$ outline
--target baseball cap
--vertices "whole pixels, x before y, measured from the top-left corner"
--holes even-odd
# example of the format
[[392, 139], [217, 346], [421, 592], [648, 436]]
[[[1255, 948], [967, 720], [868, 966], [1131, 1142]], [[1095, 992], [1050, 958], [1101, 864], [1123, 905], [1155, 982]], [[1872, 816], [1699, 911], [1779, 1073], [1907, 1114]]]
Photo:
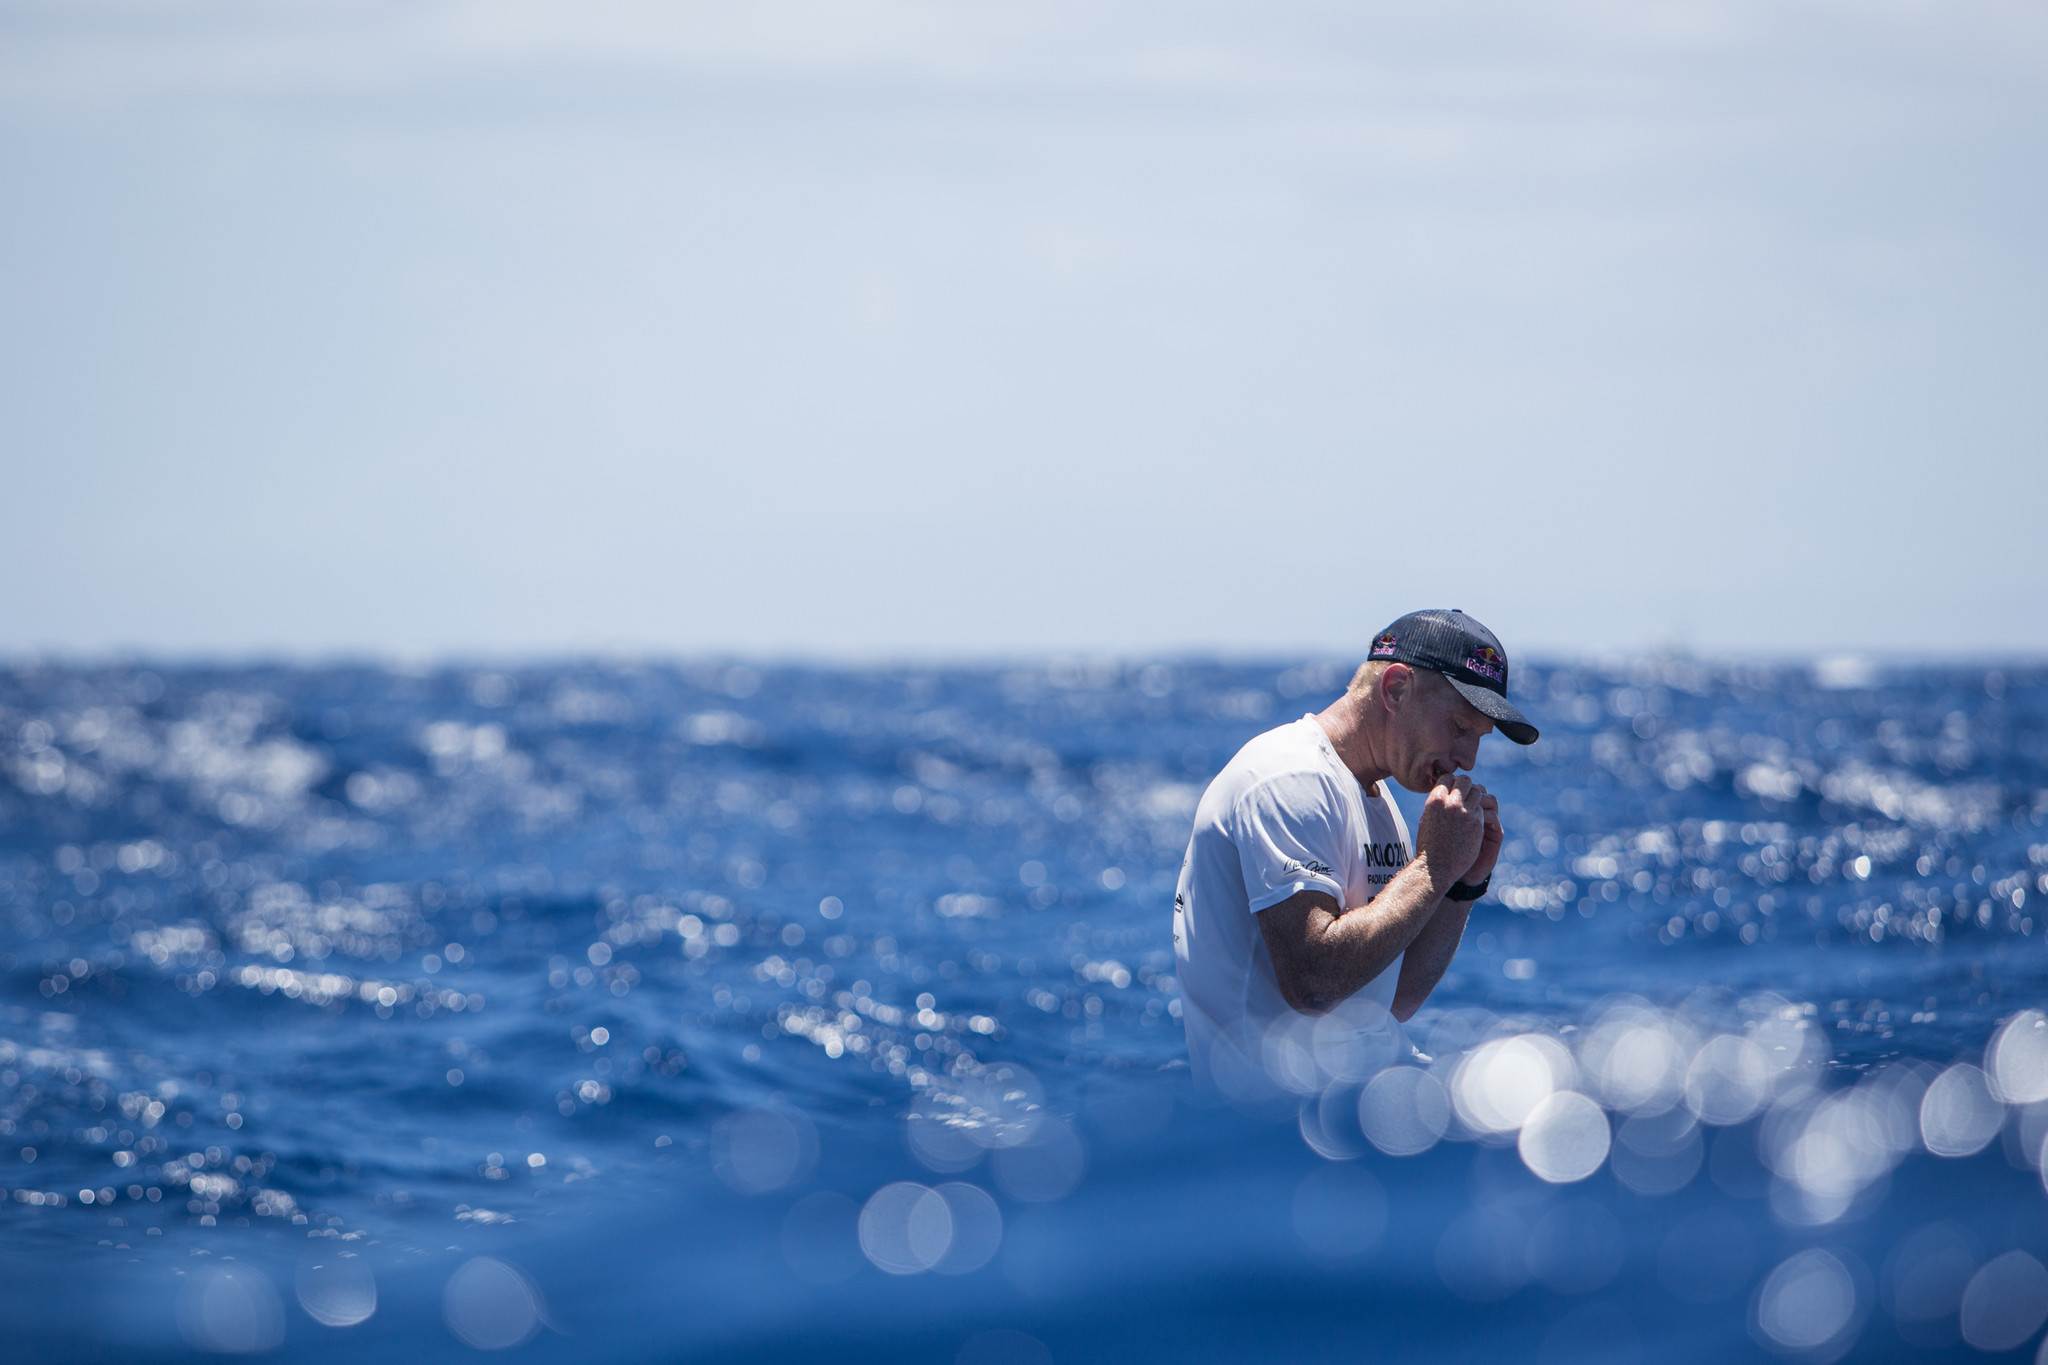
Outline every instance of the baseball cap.
[[1520, 745], [1534, 744], [1540, 733], [1507, 698], [1508, 660], [1495, 634], [1460, 610], [1427, 609], [1406, 614], [1374, 638], [1368, 657], [1373, 662], [1398, 662], [1440, 673], [1474, 707], [1494, 721], [1499, 732]]

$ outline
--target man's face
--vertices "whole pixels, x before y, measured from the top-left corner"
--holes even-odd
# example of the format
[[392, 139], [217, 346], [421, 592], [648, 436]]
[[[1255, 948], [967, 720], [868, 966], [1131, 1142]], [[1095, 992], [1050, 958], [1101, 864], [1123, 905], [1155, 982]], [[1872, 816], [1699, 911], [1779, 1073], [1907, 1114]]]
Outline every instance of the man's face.
[[1495, 728], [1493, 722], [1464, 700], [1442, 676], [1425, 670], [1409, 670], [1409, 684], [1394, 710], [1394, 779], [1411, 792], [1428, 793], [1442, 778], [1475, 766], [1480, 739]]

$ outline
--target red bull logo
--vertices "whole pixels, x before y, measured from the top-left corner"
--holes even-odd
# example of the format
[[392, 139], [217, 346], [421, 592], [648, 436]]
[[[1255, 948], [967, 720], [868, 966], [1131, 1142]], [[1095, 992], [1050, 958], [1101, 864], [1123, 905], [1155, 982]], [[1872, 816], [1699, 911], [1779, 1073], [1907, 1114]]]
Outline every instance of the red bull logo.
[[1493, 681], [1505, 684], [1506, 660], [1498, 651], [1489, 646], [1476, 646], [1464, 662], [1464, 666], [1470, 671]]
[[1373, 641], [1368, 658], [1383, 658], [1392, 657], [1396, 652], [1396, 641], [1393, 632], [1387, 631], [1382, 633]]

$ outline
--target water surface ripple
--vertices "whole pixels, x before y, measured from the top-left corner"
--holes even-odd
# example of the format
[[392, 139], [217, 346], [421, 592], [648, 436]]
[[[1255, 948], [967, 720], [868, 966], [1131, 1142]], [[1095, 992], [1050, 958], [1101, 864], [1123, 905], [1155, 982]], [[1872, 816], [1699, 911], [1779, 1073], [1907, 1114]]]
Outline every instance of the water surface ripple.
[[1349, 673], [1343, 664], [1058, 663], [974, 670], [586, 663], [510, 668], [16, 666], [0, 674], [0, 1212], [6, 1334], [18, 1359], [284, 1352], [336, 1360], [511, 1353], [562, 1358], [998, 1362], [1106, 1360], [1904, 1359], [2033, 1347], [2048, 1312], [2041, 1145], [2047, 1133], [2048, 669], [1733, 665], [1676, 658], [1529, 666], [1516, 679], [1542, 744], [1485, 743], [1480, 775], [1501, 794], [1510, 843], [1456, 963], [1397, 1059], [1365, 1056], [1331, 1028], [1276, 1033], [1263, 1082], [1223, 1105], [1188, 1092], [1169, 936], [1172, 887], [1200, 787], [1247, 737], [1328, 701]]

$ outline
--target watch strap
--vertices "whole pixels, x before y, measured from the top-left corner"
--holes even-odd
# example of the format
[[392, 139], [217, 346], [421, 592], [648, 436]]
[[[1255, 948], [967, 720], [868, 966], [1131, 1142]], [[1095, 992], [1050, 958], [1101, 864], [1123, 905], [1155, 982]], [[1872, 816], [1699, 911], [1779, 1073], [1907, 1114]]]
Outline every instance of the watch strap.
[[1463, 902], [1476, 901], [1485, 895], [1490, 884], [1490, 875], [1475, 885], [1462, 882], [1455, 883], [1445, 892], [1445, 899]]

